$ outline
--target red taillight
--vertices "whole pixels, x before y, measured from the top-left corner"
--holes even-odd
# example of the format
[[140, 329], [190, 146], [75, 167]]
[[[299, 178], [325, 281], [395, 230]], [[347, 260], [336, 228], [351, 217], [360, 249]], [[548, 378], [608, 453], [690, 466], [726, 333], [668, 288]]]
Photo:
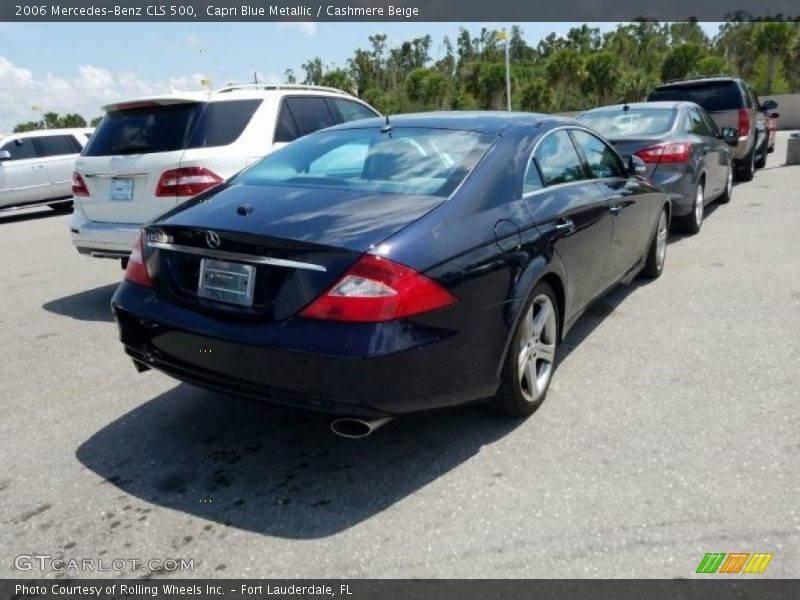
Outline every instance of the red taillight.
[[358, 322], [378, 322], [394, 320], [442, 308], [457, 303], [457, 299], [439, 284], [412, 269], [389, 260], [370, 255], [364, 255], [325, 293], [301, 311], [300, 316], [326, 320]]
[[124, 276], [125, 280], [135, 284], [147, 287], [153, 287], [153, 283], [146, 266], [144, 259], [143, 238], [141, 230], [137, 236], [132, 250], [129, 256], [127, 265]]
[[740, 108], [738, 116], [738, 131], [740, 137], [745, 137], [749, 135], [750, 127], [750, 119], [749, 114], [746, 108]]
[[691, 145], [687, 143], [663, 143], [641, 150], [635, 154], [646, 163], [682, 163], [687, 161], [691, 153]]
[[158, 183], [155, 194], [160, 197], [189, 196], [194, 196], [221, 183], [223, 179], [204, 167], [184, 167], [167, 171], [163, 173]]
[[72, 180], [71, 191], [73, 196], [89, 196], [89, 192], [84, 180], [80, 174], [76, 171], [74, 171], [72, 176]]

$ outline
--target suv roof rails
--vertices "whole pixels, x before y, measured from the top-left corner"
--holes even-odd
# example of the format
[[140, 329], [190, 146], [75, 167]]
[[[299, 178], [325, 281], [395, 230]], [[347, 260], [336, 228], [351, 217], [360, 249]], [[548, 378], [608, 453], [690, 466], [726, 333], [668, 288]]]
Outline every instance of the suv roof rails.
[[266, 84], [255, 83], [251, 84], [234, 84], [217, 89], [212, 93], [224, 93], [239, 90], [296, 90], [319, 91], [323, 92], [334, 93], [345, 96], [352, 97], [352, 94], [340, 89], [331, 87], [314, 85], [300, 84]]

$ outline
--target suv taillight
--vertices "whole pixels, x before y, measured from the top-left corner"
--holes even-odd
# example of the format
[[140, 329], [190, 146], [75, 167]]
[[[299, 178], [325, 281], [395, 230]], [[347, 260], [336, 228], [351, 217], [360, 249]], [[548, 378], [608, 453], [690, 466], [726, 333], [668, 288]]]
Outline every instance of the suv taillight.
[[153, 288], [153, 283], [147, 268], [144, 257], [143, 236], [141, 230], [136, 237], [133, 248], [129, 257], [124, 276], [125, 280], [138, 285]]
[[683, 163], [687, 161], [691, 153], [691, 145], [687, 143], [664, 143], [652, 146], [634, 153], [646, 163]]
[[88, 197], [89, 193], [88, 189], [81, 175], [77, 171], [73, 171], [72, 178], [71, 191], [73, 196], [79, 196]]
[[744, 137], [749, 136], [750, 126], [750, 119], [748, 111], [746, 108], [740, 108], [738, 115], [738, 128], [739, 136]]
[[386, 259], [367, 254], [363, 256], [341, 276], [339, 280], [321, 296], [301, 311], [300, 316], [324, 320], [358, 322], [380, 322], [398, 319], [446, 307], [459, 301], [451, 293], [434, 281], [408, 267]]
[[167, 171], [163, 173], [158, 183], [155, 194], [159, 197], [190, 196], [196, 195], [219, 184], [224, 180], [217, 175], [204, 167], [184, 167]]

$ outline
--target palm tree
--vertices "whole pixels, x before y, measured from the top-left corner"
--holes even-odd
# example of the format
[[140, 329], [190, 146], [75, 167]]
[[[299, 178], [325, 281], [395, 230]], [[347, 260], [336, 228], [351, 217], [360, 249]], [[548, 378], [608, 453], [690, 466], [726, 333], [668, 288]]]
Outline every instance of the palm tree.
[[786, 22], [766, 22], [758, 25], [753, 33], [752, 44], [755, 50], [766, 55], [767, 64], [766, 69], [766, 94], [771, 94], [772, 92], [777, 62], [788, 55], [798, 31], [796, 25]]

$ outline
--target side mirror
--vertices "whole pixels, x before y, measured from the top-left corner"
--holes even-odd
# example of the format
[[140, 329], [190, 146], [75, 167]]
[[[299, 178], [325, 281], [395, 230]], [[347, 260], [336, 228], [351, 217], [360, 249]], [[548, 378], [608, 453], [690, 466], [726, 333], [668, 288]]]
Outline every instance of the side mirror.
[[628, 158], [628, 172], [630, 176], [637, 175], [645, 175], [647, 171], [647, 167], [645, 163], [642, 159], [635, 155], [629, 155]]
[[777, 108], [778, 108], [778, 103], [773, 100], [766, 100], [762, 105], [760, 110], [764, 112], [773, 110]]
[[737, 146], [739, 141], [738, 129], [731, 127], [722, 127], [720, 133], [720, 139], [725, 143], [733, 147]]
[[5, 150], [0, 150], [0, 162], [2, 161], [11, 159], [11, 155], [9, 151]]
[[772, 112], [774, 113], [769, 114], [769, 117], [773, 119], [777, 119], [781, 116], [780, 115], [779, 113]]

